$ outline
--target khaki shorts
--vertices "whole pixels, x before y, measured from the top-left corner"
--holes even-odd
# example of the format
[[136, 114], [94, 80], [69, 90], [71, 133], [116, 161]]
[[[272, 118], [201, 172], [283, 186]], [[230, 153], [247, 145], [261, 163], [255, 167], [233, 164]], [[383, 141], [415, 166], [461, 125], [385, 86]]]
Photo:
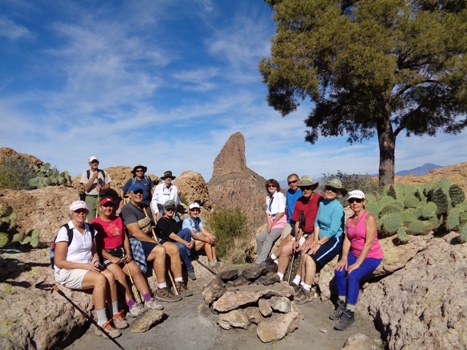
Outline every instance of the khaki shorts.
[[60, 269], [55, 271], [55, 281], [60, 284], [68, 288], [73, 289], [82, 289], [82, 282], [84, 277], [88, 270], [80, 269], [76, 269], [68, 270], [64, 269]]

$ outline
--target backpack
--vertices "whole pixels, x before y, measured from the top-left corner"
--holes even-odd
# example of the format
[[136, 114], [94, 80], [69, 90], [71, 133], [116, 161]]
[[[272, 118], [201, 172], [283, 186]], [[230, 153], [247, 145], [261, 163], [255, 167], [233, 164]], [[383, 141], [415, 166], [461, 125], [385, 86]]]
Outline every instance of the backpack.
[[[54, 257], [55, 245], [58, 233], [54, 239], [54, 240], [50, 249], [50, 260], [52, 269], [54, 269]], [[72, 243], [74, 235], [73, 236], [73, 231], [68, 224], [61, 225], [63, 226], [60, 227], [65, 227], [67, 231], [68, 241], [68, 246]], [[94, 239], [96, 234], [95, 229], [92, 225], [87, 224], [89, 229], [91, 233], [92, 239]]]
[[[144, 175], [144, 180], [145, 178], [149, 185], [151, 180], [151, 179], [148, 175]], [[136, 182], [136, 177], [133, 177], [132, 180], [132, 184], [133, 186]]]
[[[98, 171], [102, 176], [103, 181], [105, 181], [105, 175], [104, 170], [100, 169], [98, 169]], [[88, 170], [86, 171], [87, 177], [88, 181], [90, 178], [90, 170]]]

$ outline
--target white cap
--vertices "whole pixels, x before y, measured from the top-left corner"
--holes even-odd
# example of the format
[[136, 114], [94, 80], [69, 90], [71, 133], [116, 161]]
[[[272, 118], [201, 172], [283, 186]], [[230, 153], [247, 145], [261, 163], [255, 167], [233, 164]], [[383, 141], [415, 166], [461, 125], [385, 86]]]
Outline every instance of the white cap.
[[81, 201], [74, 201], [70, 206], [70, 212], [73, 212], [79, 209], [87, 209], [85, 210], [89, 211], [89, 209], [86, 203], [87, 202]]
[[348, 193], [348, 199], [354, 198], [361, 199], [365, 199], [365, 196], [363, 192], [359, 190], [355, 190]]
[[97, 157], [95, 156], [90, 156], [88, 160], [89, 163], [93, 162], [95, 160], [99, 161]]
[[194, 202], [190, 204], [189, 207], [190, 210], [196, 208], [198, 208], [199, 210], [200, 206], [197, 202]]

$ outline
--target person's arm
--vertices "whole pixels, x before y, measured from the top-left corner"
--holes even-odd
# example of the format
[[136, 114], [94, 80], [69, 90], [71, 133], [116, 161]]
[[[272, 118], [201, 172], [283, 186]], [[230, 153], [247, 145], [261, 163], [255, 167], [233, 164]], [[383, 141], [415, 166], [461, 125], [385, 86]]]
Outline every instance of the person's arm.
[[[337, 204], [339, 205], [335, 205], [331, 208], [330, 217], [330, 224], [328, 229], [324, 234], [324, 235], [321, 239], [322, 243], [324, 243], [329, 240], [336, 236], [340, 229], [342, 229], [342, 228], [344, 213], [343, 207], [340, 205], [341, 204], [337, 202], [333, 204]], [[337, 201], [337, 199], [334, 200]]]
[[[98, 175], [98, 171], [93, 171], [91, 168], [90, 173], [90, 177], [86, 183], [83, 182], [83, 186], [85, 191], [88, 192], [90, 191], [94, 184], [94, 181], [97, 179]], [[84, 173], [87, 174], [87, 172]]]
[[209, 232], [202, 226], [200, 224], [200, 231], [203, 237], [208, 239], [207, 240], [206, 243], [214, 243], [216, 241], [216, 237]]
[[159, 210], [158, 207], [159, 189], [159, 185], [157, 185], [154, 190], [153, 196], [151, 202], [151, 206], [154, 212], [155, 214], [156, 212], [156, 221], [158, 221], [160, 216]]
[[131, 253], [132, 253], [130, 244], [128, 236], [124, 230], [123, 236], [124, 234], [124, 240], [123, 245], [125, 252], [125, 260], [127, 264], [133, 260], [132, 257]]
[[349, 266], [347, 270], [349, 274], [354, 270], [358, 268], [362, 264], [371, 248], [375, 239], [377, 235], [377, 225], [375, 217], [371, 214], [368, 214], [365, 219], [365, 242], [361, 252], [357, 259], [355, 263]]
[[104, 178], [102, 179], [104, 183], [104, 185], [100, 187], [99, 192], [105, 192], [109, 190], [110, 189], [110, 185], [111, 179], [108, 173], [104, 171], [103, 172], [103, 176]]
[[130, 234], [135, 238], [140, 241], [142, 241], [154, 243], [158, 244], [158, 242], [154, 240], [154, 239], [150, 237], [140, 229], [138, 222], [136, 222], [132, 223], [126, 224], [126, 227]]
[[295, 252], [299, 251], [300, 249], [300, 241], [302, 234], [303, 233], [301, 227], [300, 229], [300, 225], [299, 221], [296, 221], [295, 224], [295, 238], [292, 247]]
[[338, 262], [333, 269], [341, 271], [345, 269], [346, 271], [348, 268], [348, 255], [351, 245], [351, 243], [348, 237], [347, 232], [345, 232], [345, 237], [343, 242], [342, 253], [341, 259]]
[[184, 238], [179, 237], [176, 233], [172, 232], [168, 235], [168, 236], [174, 241], [178, 242], [182, 244], [189, 249], [191, 249], [193, 246], [193, 241], [188, 242], [183, 239]]

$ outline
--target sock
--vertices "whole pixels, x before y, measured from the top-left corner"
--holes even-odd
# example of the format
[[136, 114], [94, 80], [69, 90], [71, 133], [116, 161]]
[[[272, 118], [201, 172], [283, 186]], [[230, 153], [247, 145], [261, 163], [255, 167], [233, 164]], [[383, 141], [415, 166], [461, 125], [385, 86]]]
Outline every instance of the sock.
[[136, 303], [134, 299], [130, 299], [127, 304], [129, 309], [131, 310], [134, 306], [135, 304], [136, 306]]
[[271, 259], [275, 261], [277, 258], [275, 255], [276, 254], [273, 254], [269, 257], [271, 257]]
[[304, 290], [305, 289], [306, 291], [310, 291], [311, 289], [311, 285], [305, 284], [307, 283], [302, 282], [301, 284]]
[[340, 300], [345, 303], [345, 301], [346, 297], [344, 296], [339, 296], [341, 295], [338, 296], [339, 300]]
[[112, 301], [112, 309], [113, 315], [117, 314], [119, 312], [118, 305], [118, 301], [114, 301], [113, 303]]
[[353, 312], [355, 312], [356, 306], [355, 304], [347, 304], [346, 307], [347, 309]]
[[294, 279], [293, 282], [294, 284], [299, 285], [300, 285], [301, 277], [301, 276], [297, 274]]
[[279, 277], [281, 282], [282, 281], [283, 281], [284, 274], [278, 272], [277, 274]]
[[176, 277], [174, 281], [177, 282], [183, 282], [183, 277], [177, 277], [177, 279]]
[[105, 307], [104, 309], [96, 310], [97, 322], [99, 325], [100, 326], [104, 325], [107, 321], [107, 317]]
[[162, 283], [158, 283], [158, 289], [168, 288], [167, 287], [167, 286], [166, 282]]
[[149, 292], [145, 294], [144, 295], [143, 297], [145, 302], [147, 302], [151, 300], [152, 298], [150, 292]]

